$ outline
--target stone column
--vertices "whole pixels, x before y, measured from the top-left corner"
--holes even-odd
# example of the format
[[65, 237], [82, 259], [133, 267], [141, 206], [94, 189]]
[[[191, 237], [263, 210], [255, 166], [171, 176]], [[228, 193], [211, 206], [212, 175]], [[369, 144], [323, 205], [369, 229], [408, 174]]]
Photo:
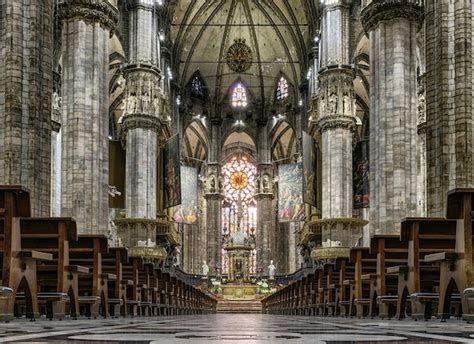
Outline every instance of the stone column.
[[206, 211], [207, 243], [207, 261], [212, 273], [221, 268], [221, 261], [222, 239], [221, 233], [222, 229], [222, 202], [224, 198], [222, 194], [221, 175], [221, 149], [220, 145], [221, 127], [222, 121], [218, 119], [211, 119], [210, 142], [208, 154], [207, 177], [207, 192], [205, 196], [207, 203]]
[[473, 148], [474, 136], [472, 111], [474, 99], [473, 94], [473, 82], [474, 78], [473, 69], [472, 40], [474, 22], [472, 19], [474, 7], [473, 1], [425, 0], [425, 11], [426, 15], [425, 24], [426, 46], [426, 81], [427, 179], [427, 208], [428, 216], [446, 216], [446, 197], [448, 191], [455, 188], [474, 187], [474, 165]]
[[123, 138], [126, 143], [126, 203], [127, 217], [132, 218], [155, 219], [157, 214], [157, 173], [158, 145], [157, 138], [161, 131], [161, 109], [163, 94], [160, 84], [161, 77], [160, 64], [160, 51], [158, 21], [153, 2], [142, 0], [128, 0], [129, 18], [129, 62], [124, 71], [126, 83], [124, 106], [124, 113], [122, 119], [122, 130]]
[[427, 177], [426, 162], [426, 109], [425, 78], [422, 74], [418, 79], [418, 104], [417, 131], [418, 135], [417, 140], [417, 156], [418, 154], [417, 163], [417, 216], [427, 217], [426, 204]]
[[349, 64], [349, 6], [346, 1], [333, 1], [323, 9], [321, 32], [321, 69], [319, 73], [320, 90], [319, 97], [319, 115], [318, 125], [321, 135], [322, 158], [324, 162], [322, 169], [322, 220], [316, 220], [321, 228], [323, 241], [329, 243], [328, 248], [338, 244], [348, 248], [355, 245], [361, 235], [361, 227], [352, 222], [353, 210], [353, 179], [352, 166], [353, 136], [356, 128], [355, 105], [355, 98], [353, 84], [354, 72]]
[[400, 222], [403, 217], [416, 216], [417, 198], [417, 156], [416, 152], [417, 138], [417, 105], [416, 36], [423, 9], [418, 5], [419, 1], [393, 0], [375, 1], [364, 8], [361, 15], [365, 31], [370, 35], [370, 64], [372, 85], [370, 91], [370, 220], [371, 234], [398, 234], [400, 229]]
[[62, 108], [61, 91], [61, 77], [59, 73], [55, 72], [53, 73], [54, 79], [52, 105], [51, 128], [52, 128], [51, 133], [51, 216], [56, 217], [61, 216], [61, 140], [61, 112]]
[[118, 17], [118, 10], [109, 1], [97, 0], [60, 0], [60, 10], [62, 21], [63, 77], [62, 84], [63, 113], [62, 140], [62, 216], [70, 216], [76, 219], [79, 233], [108, 234], [108, 135], [109, 129], [108, 106], [108, 78], [109, 62], [108, 43], [111, 32], [115, 27]]
[[0, 184], [22, 185], [31, 191], [32, 212], [34, 216], [50, 216], [51, 150], [51, 104], [53, 85], [53, 0], [2, 0], [0, 6], [1, 19], [0, 25]]
[[269, 146], [267, 119], [261, 119], [257, 121], [258, 129], [258, 136], [257, 165], [258, 173], [256, 181], [256, 192], [255, 199], [257, 203], [257, 223], [256, 234], [257, 256], [257, 270], [262, 271], [265, 276], [268, 273], [267, 268], [270, 264], [270, 260], [277, 260], [276, 252], [272, 252], [272, 233], [275, 229], [273, 226], [272, 207], [273, 193], [273, 170], [271, 162], [271, 150]]

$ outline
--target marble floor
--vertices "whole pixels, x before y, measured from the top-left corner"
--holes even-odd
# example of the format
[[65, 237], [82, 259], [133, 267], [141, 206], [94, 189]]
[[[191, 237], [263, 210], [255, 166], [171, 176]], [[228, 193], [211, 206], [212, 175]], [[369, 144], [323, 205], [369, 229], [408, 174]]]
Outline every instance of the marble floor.
[[366, 343], [389, 342], [420, 343], [474, 343], [474, 325], [459, 321], [449, 321], [444, 323], [434, 320], [429, 322], [364, 320], [335, 318], [297, 317], [251, 314], [219, 314], [215, 315], [101, 320], [74, 320], [50, 321], [43, 319], [33, 322], [22, 320], [16, 320], [10, 323], [0, 323], [0, 342], [19, 343], [115, 343], [119, 344], [126, 343], [148, 344], [157, 343], [205, 343], [246, 344], [267, 343], [271, 344], [288, 343]]

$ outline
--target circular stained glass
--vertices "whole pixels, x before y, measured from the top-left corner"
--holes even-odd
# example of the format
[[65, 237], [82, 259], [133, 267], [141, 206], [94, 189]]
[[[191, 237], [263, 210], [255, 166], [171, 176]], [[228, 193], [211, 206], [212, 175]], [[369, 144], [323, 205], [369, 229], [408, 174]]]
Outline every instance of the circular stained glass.
[[239, 190], [244, 189], [248, 184], [248, 177], [246, 173], [244, 172], [234, 172], [230, 177], [230, 183], [234, 189]]
[[222, 171], [224, 178], [224, 191], [228, 202], [236, 204], [238, 201], [242, 201], [244, 206], [252, 202], [255, 191], [255, 178], [257, 170], [255, 165], [249, 162], [246, 156], [234, 156], [224, 165]]

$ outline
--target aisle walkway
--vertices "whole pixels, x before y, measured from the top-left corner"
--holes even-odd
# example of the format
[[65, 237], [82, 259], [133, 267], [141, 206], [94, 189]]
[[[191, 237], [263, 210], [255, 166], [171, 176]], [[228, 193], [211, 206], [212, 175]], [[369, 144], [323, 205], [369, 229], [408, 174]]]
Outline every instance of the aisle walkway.
[[190, 343], [207, 343], [244, 344], [263, 343], [274, 344], [285, 343], [289, 344], [347, 342], [369, 342], [388, 341], [410, 343], [430, 342], [443, 343], [455, 342], [474, 343], [474, 325], [469, 325], [463, 322], [455, 322], [441, 323], [437, 321], [428, 322], [396, 321], [385, 321], [327, 318], [293, 317], [262, 315], [246, 315], [218, 314], [220, 315], [175, 317], [147, 319], [83, 320], [48, 321], [42, 320], [31, 323], [27, 321], [16, 321], [8, 324], [0, 323], [0, 342], [58, 343], [62, 342], [113, 343]]

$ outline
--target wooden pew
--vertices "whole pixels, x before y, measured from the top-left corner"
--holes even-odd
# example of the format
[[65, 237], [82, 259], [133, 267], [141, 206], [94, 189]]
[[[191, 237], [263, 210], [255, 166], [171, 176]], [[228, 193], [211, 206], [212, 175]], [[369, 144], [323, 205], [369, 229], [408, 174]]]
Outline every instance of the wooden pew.
[[336, 296], [337, 290], [338, 285], [336, 275], [337, 277], [337, 272], [335, 272], [335, 265], [330, 263], [331, 264], [325, 264], [323, 269], [324, 273], [325, 283], [324, 298], [324, 302], [326, 310], [325, 309], [325, 314], [329, 316], [336, 316], [339, 312], [337, 308], [336, 300]]
[[[351, 290], [352, 294], [351, 299], [351, 304], [355, 305], [357, 317], [364, 317], [371, 316], [370, 311], [370, 288], [371, 280], [375, 275], [377, 258], [375, 254], [371, 254], [369, 248], [361, 247], [352, 248], [350, 254], [350, 262], [355, 265], [354, 286]], [[353, 310], [350, 310], [352, 315]]]
[[442, 252], [453, 253], [455, 248], [456, 230], [456, 220], [452, 220], [441, 218], [408, 218], [402, 221], [400, 239], [408, 244], [408, 265], [395, 266], [386, 270], [390, 274], [394, 273], [398, 274], [398, 290], [397, 313], [399, 318], [405, 317], [407, 300], [410, 302], [412, 318], [416, 320], [421, 319], [428, 320], [432, 316], [434, 306], [438, 304], [440, 279], [440, 268], [430, 255]]
[[356, 316], [356, 308], [351, 297], [354, 293], [353, 289], [355, 281], [355, 264], [351, 263], [349, 258], [337, 258], [335, 264], [335, 268], [338, 273], [338, 280], [339, 288], [337, 288], [336, 297], [336, 303], [339, 307], [339, 315], [344, 316]]
[[370, 247], [371, 254], [375, 254], [377, 258], [376, 269], [376, 277], [371, 281], [370, 302], [370, 313], [374, 316], [380, 316], [382, 319], [395, 317], [396, 313], [398, 298], [398, 274], [388, 274], [387, 269], [402, 265], [407, 265], [408, 253], [408, 242], [400, 240], [400, 235], [376, 235], [371, 238]]
[[[20, 222], [22, 246], [27, 249], [34, 250], [39, 250], [51, 254], [53, 259], [50, 261], [44, 261], [37, 264], [38, 303], [44, 306], [41, 313], [46, 315], [49, 319], [56, 318], [61, 319], [65, 317], [66, 313], [75, 318], [77, 315], [79, 308], [78, 278], [80, 273], [88, 273], [89, 269], [87, 267], [72, 265], [69, 260], [69, 242], [77, 242], [78, 238], [75, 221], [70, 218], [21, 218]], [[66, 312], [67, 303], [69, 303], [69, 310]]]
[[116, 247], [114, 248], [109, 248], [109, 252], [102, 254], [102, 272], [108, 274], [114, 274], [117, 278], [114, 280], [108, 280], [108, 308], [110, 316], [117, 317], [120, 315], [126, 317], [128, 314], [127, 299], [127, 291], [133, 287], [133, 280], [124, 279], [123, 269], [123, 265], [129, 264], [129, 259], [127, 249], [123, 247]]
[[[474, 238], [472, 228], [472, 217], [474, 209], [474, 189], [454, 189], [448, 193], [447, 202], [447, 219], [456, 221], [456, 235], [454, 252], [448, 251], [444, 251], [425, 256], [425, 261], [436, 262], [440, 263], [440, 278], [439, 291], [438, 316], [442, 319], [448, 319], [452, 315], [460, 316], [461, 310], [459, 307], [460, 296], [459, 294], [470, 287], [474, 286], [473, 265], [473, 255], [472, 251]], [[464, 293], [462, 312], [465, 320], [474, 320], [474, 308], [470, 308], [466, 293]]]
[[127, 289], [127, 296], [126, 300], [127, 310], [128, 315], [134, 317], [140, 315], [141, 308], [142, 286], [139, 280], [139, 272], [144, 266], [144, 262], [143, 258], [135, 257], [129, 257], [129, 261], [125, 264], [122, 265], [123, 277], [125, 280], [129, 280], [133, 282], [130, 288]]
[[99, 315], [104, 317], [108, 317], [108, 280], [116, 280], [116, 275], [102, 272], [102, 254], [108, 253], [108, 245], [107, 238], [102, 235], [79, 235], [78, 241], [70, 243], [70, 251], [69, 249], [70, 261], [72, 264], [89, 268], [89, 273], [80, 275], [79, 280], [79, 303], [81, 315], [91, 318], [95, 318]]
[[[36, 266], [38, 261], [45, 261], [52, 260], [52, 255], [41, 251], [23, 249], [21, 245], [20, 217], [31, 217], [31, 211], [29, 191], [21, 186], [0, 186], [0, 286], [3, 287], [0, 296], [0, 320], [8, 321], [13, 318], [16, 296], [19, 291], [24, 293], [24, 300], [26, 308], [26, 317], [33, 319], [38, 316], [37, 282], [36, 277]], [[16, 308], [18, 313], [19, 307]]]

